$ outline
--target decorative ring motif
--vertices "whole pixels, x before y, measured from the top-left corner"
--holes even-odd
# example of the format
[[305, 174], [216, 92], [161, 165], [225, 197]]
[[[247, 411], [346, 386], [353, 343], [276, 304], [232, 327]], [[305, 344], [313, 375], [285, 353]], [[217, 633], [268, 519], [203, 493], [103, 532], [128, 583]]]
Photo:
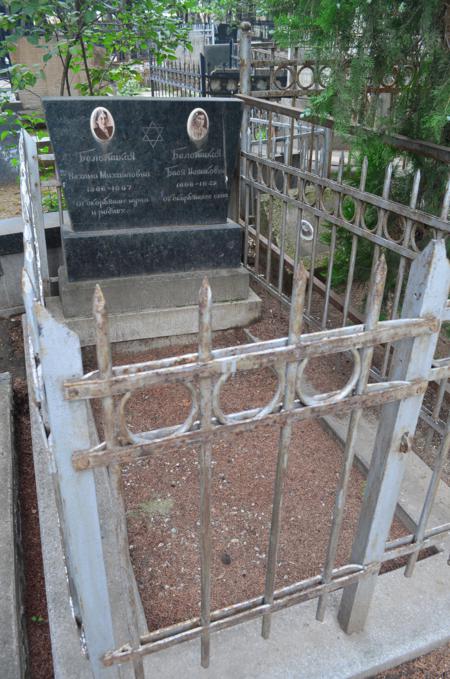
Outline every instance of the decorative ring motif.
[[[437, 232], [435, 228], [429, 227], [425, 227], [425, 225], [415, 222], [413, 225], [411, 232], [411, 245], [412, 249], [416, 252], [421, 252], [429, 241], [427, 237], [429, 233], [430, 238], [437, 239]], [[425, 243], [420, 247], [417, 240], [423, 240], [425, 236]], [[420, 233], [421, 238], [418, 237]]]
[[[297, 72], [297, 82], [300, 89], [307, 90], [311, 89], [315, 84], [315, 74], [314, 69], [310, 66], [304, 66]], [[306, 78], [307, 83], [301, 81], [305, 81]]]
[[301, 220], [300, 231], [300, 237], [305, 241], [309, 241], [313, 240], [314, 236], [314, 229], [312, 225], [309, 221], [308, 221], [304, 219]]
[[354, 361], [352, 374], [348, 382], [342, 389], [318, 394], [306, 394], [303, 390], [301, 383], [304, 371], [309, 359], [307, 358], [300, 362], [297, 372], [296, 381], [296, 390], [298, 395], [303, 403], [308, 406], [323, 405], [330, 403], [334, 403], [343, 400], [353, 390], [356, 385], [360, 375], [361, 365], [361, 360], [359, 352], [355, 349], [350, 349]]
[[[406, 219], [402, 216], [391, 213], [386, 216], [383, 225], [383, 231], [387, 239], [395, 243], [401, 243], [404, 237], [406, 226]], [[397, 225], [400, 233], [396, 238], [390, 231], [390, 229], [394, 229]], [[393, 218], [393, 224], [391, 218]]]
[[[288, 65], [280, 64], [275, 70], [273, 74], [273, 82], [275, 87], [279, 90], [283, 91], [288, 89], [291, 83], [295, 81], [295, 74]], [[285, 85], [282, 84], [282, 82], [285, 78]]]
[[198, 413], [198, 402], [197, 393], [193, 384], [189, 382], [183, 383], [183, 386], [187, 388], [191, 395], [191, 409], [186, 419], [179, 425], [162, 429], [157, 429], [147, 433], [133, 434], [129, 429], [126, 422], [126, 406], [133, 392], [127, 392], [122, 398], [119, 405], [119, 429], [118, 433], [122, 445], [133, 444], [147, 443], [151, 440], [168, 434], [175, 435], [181, 434], [189, 431], [194, 423]]
[[273, 367], [272, 370], [275, 374], [278, 382], [276, 391], [271, 400], [263, 407], [232, 414], [226, 415], [223, 411], [220, 404], [220, 391], [232, 373], [232, 371], [222, 374], [214, 385], [212, 405], [214, 414], [222, 425], [250, 420], [256, 420], [260, 419], [274, 411], [279, 405], [283, 397], [285, 381], [285, 373], [284, 368]]

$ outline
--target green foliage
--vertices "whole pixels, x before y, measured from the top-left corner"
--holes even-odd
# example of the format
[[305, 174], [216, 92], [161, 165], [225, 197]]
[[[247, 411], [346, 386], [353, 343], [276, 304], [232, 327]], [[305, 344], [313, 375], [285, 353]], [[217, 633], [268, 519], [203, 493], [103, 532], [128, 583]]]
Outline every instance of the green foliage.
[[[142, 78], [131, 60], [127, 65], [118, 65], [117, 58], [119, 54], [128, 55], [150, 49], [158, 62], [173, 57], [179, 43], [190, 47], [188, 40], [188, 27], [182, 21], [183, 15], [193, 7], [196, 0], [77, 0], [3, 0], [0, 16], [0, 28], [6, 32], [6, 38], [0, 45], [0, 56], [14, 54], [19, 40], [24, 38], [42, 50], [42, 64], [14, 64], [0, 73], [9, 76], [13, 91], [32, 88], [45, 74], [45, 66], [50, 59], [56, 58], [61, 61], [61, 80], [59, 84], [60, 95], [101, 95], [112, 94], [135, 95], [141, 90]], [[22, 127], [36, 134], [36, 123], [20, 113], [16, 117], [6, 100], [0, 103], [0, 123], [7, 126], [2, 135], [2, 140], [9, 139], [14, 146], [18, 132]], [[83, 82], [71, 88], [71, 75], [84, 72]]]
[[[340, 0], [267, 0], [267, 5], [274, 14], [277, 28], [276, 39], [280, 46], [300, 45], [306, 49], [306, 54], [331, 71], [325, 90], [310, 98], [308, 104], [313, 115], [334, 117], [337, 132], [347, 133], [355, 122], [378, 132], [397, 133], [408, 137], [446, 145], [450, 142], [450, 52], [447, 41], [450, 9], [446, 0], [371, 0]], [[423, 178], [420, 199], [422, 208], [435, 212], [439, 209], [436, 198], [441, 197], [448, 170], [436, 161], [405, 153], [406, 169], [403, 173], [406, 185], [412, 181], [408, 175], [421, 168]], [[371, 156], [367, 188], [371, 190], [382, 183], [384, 167], [394, 153], [381, 139], [362, 133], [353, 142], [352, 153]], [[389, 110], [383, 111], [382, 102], [387, 86], [394, 84]], [[399, 196], [407, 194], [399, 177], [396, 187]]]
[[[0, 125], [4, 127], [0, 135], [0, 139], [5, 150], [17, 148], [17, 136], [21, 128], [33, 135], [39, 137], [45, 136], [45, 131], [44, 127], [45, 121], [42, 116], [35, 112], [21, 112], [15, 113], [9, 107], [9, 100], [0, 101]], [[14, 166], [18, 165], [18, 160], [13, 156], [9, 162]]]
[[204, 12], [212, 16], [218, 21], [226, 22], [231, 25], [238, 26], [241, 20], [246, 19], [250, 19], [256, 16], [264, 14], [265, 8], [265, 2], [260, 0], [198, 0], [197, 7], [198, 11]]
[[[60, 88], [60, 94], [71, 94], [68, 73], [85, 72], [88, 94], [103, 94], [109, 79], [110, 71], [116, 68], [116, 58], [119, 53], [128, 54], [150, 49], [158, 61], [171, 57], [179, 44], [187, 44], [187, 27], [182, 21], [183, 14], [193, 7], [194, 0], [98, 0], [29, 0], [25, 3], [20, 0], [4, 0], [4, 12], [0, 14], [0, 28], [8, 34], [0, 49], [0, 54], [7, 54], [15, 51], [19, 38], [25, 38], [32, 44], [42, 49], [44, 64], [53, 57], [60, 58], [63, 67]], [[33, 66], [15, 65], [8, 70], [14, 90], [32, 86], [38, 77], [43, 75], [43, 69], [38, 65]], [[91, 79], [91, 60], [100, 53], [101, 64]]]

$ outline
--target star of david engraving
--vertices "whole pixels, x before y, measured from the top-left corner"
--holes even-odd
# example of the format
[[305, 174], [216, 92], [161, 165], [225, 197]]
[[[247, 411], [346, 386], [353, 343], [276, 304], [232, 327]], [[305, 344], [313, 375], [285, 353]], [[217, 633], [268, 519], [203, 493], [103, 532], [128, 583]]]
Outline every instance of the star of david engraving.
[[152, 121], [148, 126], [143, 128], [144, 133], [143, 140], [145, 142], [149, 142], [154, 150], [157, 143], [164, 141], [162, 135], [163, 130], [164, 130], [163, 126], [158, 126]]

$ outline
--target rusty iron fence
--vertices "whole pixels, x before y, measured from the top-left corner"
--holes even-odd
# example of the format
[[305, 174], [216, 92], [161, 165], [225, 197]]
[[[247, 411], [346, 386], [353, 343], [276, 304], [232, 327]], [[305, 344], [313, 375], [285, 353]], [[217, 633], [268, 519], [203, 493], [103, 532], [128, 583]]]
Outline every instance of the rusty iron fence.
[[[273, 612], [312, 599], [318, 599], [317, 619], [323, 620], [329, 592], [344, 589], [340, 612], [341, 625], [349, 632], [355, 629], [354, 617], [364, 621], [370, 606], [370, 582], [373, 590], [381, 564], [404, 555], [409, 557], [408, 576], [420, 551], [450, 533], [450, 523], [426, 529], [441, 470], [436, 468], [429, 486], [420, 522], [412, 534], [388, 543], [388, 535], [400, 489], [401, 475], [410, 447], [422, 399], [429, 381], [448, 377], [449, 365], [432, 368], [432, 360], [449, 286], [449, 267], [442, 241], [433, 241], [411, 266], [402, 319], [378, 322], [387, 270], [382, 256], [373, 271], [364, 324], [303, 334], [303, 314], [307, 301], [307, 272], [301, 264], [295, 270], [288, 336], [281, 339], [213, 350], [211, 332], [212, 298], [206, 279], [200, 291], [198, 351], [194, 354], [131, 365], [113, 366], [105, 301], [98, 286], [94, 298], [98, 369], [86, 374], [82, 373], [80, 348], [75, 336], [51, 317], [39, 299], [28, 293], [27, 316], [29, 326], [40, 325], [33, 356], [39, 357], [49, 413], [57, 482], [62, 501], [60, 507], [65, 532], [69, 574], [73, 574], [82, 625], [95, 676], [100, 676], [101, 668], [132, 661], [136, 676], [144, 677], [142, 661], [146, 655], [185, 641], [201, 638], [201, 664], [208, 667], [211, 633], [258, 617], [262, 618], [262, 636], [268, 638]], [[170, 452], [186, 446], [199, 450], [200, 499], [201, 617], [141, 635], [136, 628], [127, 645], [113, 646], [110, 619], [121, 612], [99, 606], [105, 596], [100, 534], [92, 470], [105, 466], [114, 477], [120, 528], [117, 535], [117, 553], [123, 557], [127, 550], [124, 507], [120, 487], [120, 465], [145, 458], [159, 451]], [[254, 429], [261, 424], [280, 428], [265, 588], [261, 595], [219, 610], [211, 611], [211, 472], [213, 443]], [[324, 570], [313, 577], [276, 589], [277, 556], [282, 522], [283, 489], [288, 466], [289, 449], [293, 423], [334, 413], [351, 415], [343, 465], [337, 487], [333, 518]], [[342, 567], [335, 568], [336, 550], [343, 520], [346, 495], [355, 452], [356, 432], [363, 407], [382, 406], [382, 413], [351, 560]], [[184, 424], [133, 434], [126, 425], [126, 406], [132, 392], [157, 384], [183, 384], [191, 394], [191, 410]], [[221, 390], [232, 373], [271, 366], [279, 382], [274, 397], [262, 408], [224, 414], [221, 405]], [[332, 355], [348, 350], [353, 358], [353, 373], [344, 389], [313, 395], [306, 390], [303, 375], [307, 362], [314, 357]], [[389, 378], [381, 384], [368, 383], [375, 346], [387, 343], [396, 345]], [[86, 403], [95, 398], [102, 401], [104, 435], [100, 445], [90, 446], [86, 436]], [[450, 441], [449, 435], [440, 460], [445, 459]], [[89, 513], [88, 522], [80, 521], [80, 511]], [[97, 557], [85, 553], [93, 548]], [[58, 361], [53, 360], [58, 346]]]
[[[244, 232], [243, 262], [254, 278], [284, 303], [289, 304], [292, 274], [301, 261], [306, 265], [309, 277], [305, 315], [309, 328], [324, 328], [363, 322], [362, 303], [367, 290], [364, 281], [382, 252], [386, 253], [390, 266], [390, 277], [382, 312], [389, 319], [397, 319], [401, 311], [407, 277], [411, 264], [432, 238], [449, 242], [450, 179], [442, 197], [439, 217], [419, 210], [420, 172], [415, 174], [408, 206], [390, 199], [394, 167], [393, 163], [386, 167], [382, 196], [368, 193], [365, 188], [368, 169], [367, 159], [359, 169], [353, 165], [348, 154], [333, 152], [332, 138], [323, 133], [327, 128], [310, 127], [301, 146], [302, 136], [294, 133], [305, 125], [299, 109], [241, 94], [245, 106], [244, 115], [247, 132], [242, 135], [239, 217]], [[429, 430], [426, 436], [427, 446], [435, 433], [442, 440], [446, 430], [444, 410], [447, 380], [438, 384], [438, 392], [431, 395], [432, 404], [422, 409], [421, 418]], [[381, 379], [387, 374], [392, 356], [392, 347], [388, 343], [383, 349], [383, 357], [374, 368], [374, 375]], [[279, 120], [287, 132], [282, 155], [272, 140], [278, 135]], [[444, 332], [434, 364], [448, 357]], [[258, 124], [264, 119], [265, 144], [258, 139]], [[359, 174], [359, 186], [348, 183], [355, 174]], [[450, 317], [450, 310], [446, 310], [446, 319]]]

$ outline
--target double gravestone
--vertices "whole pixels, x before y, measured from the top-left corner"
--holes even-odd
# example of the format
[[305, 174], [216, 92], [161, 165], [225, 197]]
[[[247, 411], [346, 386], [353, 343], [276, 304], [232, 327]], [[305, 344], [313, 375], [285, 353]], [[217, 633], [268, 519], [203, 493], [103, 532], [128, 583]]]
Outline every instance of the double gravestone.
[[[135, 305], [142, 307], [139, 290], [154, 291], [151, 306], [194, 304], [191, 293], [186, 293], [188, 280], [195, 280], [195, 292], [199, 284], [194, 272], [216, 272], [223, 283], [226, 271], [240, 283], [222, 287], [222, 300], [248, 297], [248, 280], [240, 267], [241, 231], [237, 224], [227, 219], [230, 187], [238, 156], [241, 103], [231, 99], [161, 99], [110, 97], [106, 98], [49, 98], [44, 101], [47, 122], [71, 222], [61, 228], [65, 266], [60, 273], [60, 289], [65, 316], [85, 315], [93, 282], [103, 279], [103, 285], [122, 293], [113, 295], [113, 312], [129, 311]], [[166, 286], [174, 283], [172, 300]]]

